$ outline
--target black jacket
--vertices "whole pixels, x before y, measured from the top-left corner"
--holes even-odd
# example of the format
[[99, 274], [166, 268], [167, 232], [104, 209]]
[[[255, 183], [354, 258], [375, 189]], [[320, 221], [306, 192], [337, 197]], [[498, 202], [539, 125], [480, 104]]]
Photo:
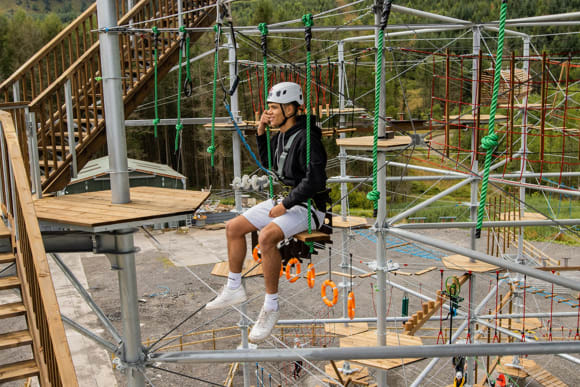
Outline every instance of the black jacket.
[[[280, 132], [273, 136], [270, 142], [271, 147], [272, 165], [273, 172], [278, 169], [278, 160], [288, 139], [296, 132], [300, 131], [289, 150], [284, 166], [282, 183], [292, 188], [289, 193], [283, 200], [283, 204], [286, 209], [290, 209], [295, 205], [306, 202], [308, 198], [312, 198], [317, 209], [324, 212], [329, 198], [326, 188], [327, 177], [326, 172], [327, 155], [321, 140], [322, 136], [321, 130], [315, 124], [315, 117], [311, 115], [311, 141], [310, 168], [306, 169], [306, 116], [297, 116], [297, 124], [284, 133]], [[258, 148], [262, 164], [268, 168], [267, 134], [257, 136]]]

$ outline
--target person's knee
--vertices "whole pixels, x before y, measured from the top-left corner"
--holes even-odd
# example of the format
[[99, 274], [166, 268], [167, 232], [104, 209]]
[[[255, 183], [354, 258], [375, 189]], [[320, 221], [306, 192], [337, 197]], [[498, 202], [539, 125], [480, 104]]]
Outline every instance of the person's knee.
[[236, 218], [235, 218], [227, 222], [226, 223], [226, 236], [228, 239], [244, 237], [245, 233], [242, 226], [241, 228], [240, 222], [236, 220], [238, 219]]
[[261, 249], [266, 250], [271, 249], [276, 247], [279, 241], [283, 239], [283, 235], [280, 230], [274, 227], [265, 227], [260, 233], [259, 238], [259, 242]]

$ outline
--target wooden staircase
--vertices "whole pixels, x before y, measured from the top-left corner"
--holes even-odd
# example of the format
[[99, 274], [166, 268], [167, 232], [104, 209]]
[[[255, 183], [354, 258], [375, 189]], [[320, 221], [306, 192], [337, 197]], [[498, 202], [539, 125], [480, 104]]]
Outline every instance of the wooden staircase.
[[[10, 107], [18, 133], [25, 163], [29, 161], [26, 133], [26, 112], [33, 112], [35, 116], [36, 137], [42, 188], [42, 192], [53, 192], [64, 188], [70, 180], [73, 159], [69, 142], [69, 126], [72, 127], [78, 169], [82, 168], [106, 142], [99, 49], [96, 8], [95, 3], [0, 85], [0, 109]], [[121, 56], [122, 90], [126, 118], [154, 89], [154, 38], [152, 33], [119, 34]], [[130, 10], [125, 9], [125, 1], [115, 0], [119, 17], [118, 25], [136, 24], [141, 30], [150, 30], [153, 26], [178, 29], [177, 2], [169, 0], [141, 0]], [[201, 27], [211, 25], [215, 20], [215, 7], [203, 8], [216, 1], [185, 0], [182, 7], [186, 13], [182, 16], [186, 27]], [[177, 62], [179, 53], [179, 39], [177, 34], [162, 33], [158, 40], [158, 76], [161, 80]], [[66, 112], [66, 87], [71, 87], [72, 111]], [[190, 34], [190, 42], [194, 42], [201, 36], [202, 32]], [[153, 23], [150, 19], [159, 19]]]

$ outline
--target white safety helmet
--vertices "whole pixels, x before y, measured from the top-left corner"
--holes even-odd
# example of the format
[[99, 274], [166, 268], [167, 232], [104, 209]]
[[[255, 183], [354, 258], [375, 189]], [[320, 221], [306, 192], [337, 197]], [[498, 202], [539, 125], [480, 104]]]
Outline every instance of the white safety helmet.
[[289, 82], [282, 82], [275, 85], [270, 89], [267, 100], [268, 103], [273, 103], [286, 104], [294, 102], [298, 103], [298, 105], [303, 105], [303, 96], [301, 88], [297, 83]]

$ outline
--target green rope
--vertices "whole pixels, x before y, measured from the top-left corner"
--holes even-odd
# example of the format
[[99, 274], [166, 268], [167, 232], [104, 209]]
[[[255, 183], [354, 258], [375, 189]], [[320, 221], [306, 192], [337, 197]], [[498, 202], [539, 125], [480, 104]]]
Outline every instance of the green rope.
[[[177, 96], [177, 118], [176, 129], [175, 144], [175, 148], [176, 153], [179, 148], [179, 139], [183, 125], [181, 122], [181, 91], [182, 69], [182, 50], [181, 52], [182, 46], [180, 42], [179, 53], [179, 57], [178, 80], [177, 85], [178, 83]], [[179, 30], [180, 31], [181, 39], [183, 39], [183, 35], [185, 32], [184, 26], [181, 26]]]
[[214, 69], [213, 84], [212, 107], [211, 132], [211, 145], [207, 148], [207, 152], [211, 154], [211, 167], [214, 168], [214, 156], [216, 148], [215, 145], [215, 128], [216, 106], [217, 83], [218, 69], [218, 54], [219, 50], [217, 45], [219, 41], [220, 28], [218, 25], [214, 25], [214, 30], [216, 33], [216, 49], [214, 55]]
[[[263, 78], [263, 82], [265, 101], [265, 110], [269, 109], [268, 108], [267, 98], [269, 86], [268, 76], [267, 57], [267, 41], [268, 29], [266, 23], [259, 23], [258, 28], [261, 33], [261, 44], [263, 60], [263, 69], [264, 73]], [[270, 137], [270, 129], [268, 125], [266, 127], [267, 155], [268, 157], [268, 170], [271, 172], [272, 170], [272, 161]], [[274, 198], [273, 181], [272, 173], [268, 174], [269, 184], [269, 188], [270, 198]]]
[[384, 46], [384, 31], [387, 25], [391, 7], [392, 1], [385, 1], [383, 4], [380, 26], [378, 34], [375, 74], [375, 100], [373, 126], [373, 147], [372, 151], [373, 161], [373, 166], [372, 170], [373, 176], [373, 188], [367, 195], [367, 199], [373, 202], [373, 207], [376, 213], [378, 206], [378, 202], [380, 198], [380, 193], [378, 190], [378, 135], [379, 127], [380, 95], [380, 89], [382, 82], [382, 66]]
[[186, 45], [185, 49], [186, 53], [186, 60], [187, 58], [186, 65], [186, 81], [188, 82], [192, 82], [190, 68], [190, 35], [188, 32], [186, 35]]
[[[313, 18], [312, 14], [306, 14], [301, 18], [305, 26], [306, 55], [306, 136], [306, 173], [308, 173], [310, 169], [311, 149], [311, 69], [311, 39], [312, 37], [311, 28], [313, 24]], [[307, 202], [308, 220], [308, 233], [312, 234], [312, 213], [311, 209], [312, 205], [312, 199], [308, 198]], [[311, 253], [315, 250], [312, 242], [308, 243]]]
[[482, 139], [482, 147], [486, 152], [484, 169], [478, 213], [475, 235], [476, 239], [480, 237], [486, 202], [489, 176], [493, 152], [498, 144], [498, 136], [494, 131], [496, 110], [499, 91], [501, 72], [503, 50], [505, 26], [507, 14], [507, 0], [503, 0], [501, 5], [497, 52], [494, 79], [493, 93], [492, 98], [490, 112], [488, 135]]
[[155, 108], [154, 106], [155, 114], [155, 119], [153, 120], [154, 130], [154, 137], [157, 138], [158, 136], [158, 125], [160, 122], [158, 110], [158, 44], [159, 30], [155, 25], [152, 29], [154, 36], [154, 100]]

